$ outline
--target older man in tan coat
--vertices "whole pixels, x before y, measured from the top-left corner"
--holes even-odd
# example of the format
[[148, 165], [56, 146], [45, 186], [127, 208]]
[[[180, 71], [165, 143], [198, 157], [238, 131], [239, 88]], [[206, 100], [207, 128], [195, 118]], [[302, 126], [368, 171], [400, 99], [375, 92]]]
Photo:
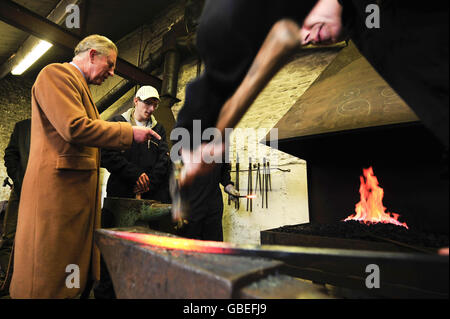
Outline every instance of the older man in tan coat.
[[88, 84], [100, 85], [104, 80], [113, 75], [117, 56], [117, 48], [109, 39], [94, 34], [82, 40], [75, 49], [75, 55], [71, 63], [51, 64], [47, 66], [40, 72], [32, 89], [32, 113], [31, 140], [29, 160], [23, 183], [15, 245], [14, 270], [10, 291], [11, 298], [76, 298], [83, 292], [89, 279], [99, 279], [99, 252], [93, 241], [93, 233], [100, 223], [99, 148], [125, 149], [131, 146], [133, 138], [136, 142], [144, 142], [153, 137], [159, 139], [159, 135], [148, 128], [133, 126], [126, 122], [108, 122], [101, 120], [89, 89]]

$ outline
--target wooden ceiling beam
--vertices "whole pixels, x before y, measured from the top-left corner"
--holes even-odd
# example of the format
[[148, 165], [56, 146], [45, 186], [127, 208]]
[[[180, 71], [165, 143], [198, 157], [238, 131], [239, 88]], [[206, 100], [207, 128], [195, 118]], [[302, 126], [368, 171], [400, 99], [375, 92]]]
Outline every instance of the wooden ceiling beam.
[[[64, 49], [73, 51], [75, 47], [82, 39], [78, 36], [68, 31], [64, 28], [49, 20], [9, 0], [2, 0], [0, 3], [0, 20], [37, 37], [41, 39], [49, 42]], [[118, 57], [117, 60], [115, 73], [124, 78], [134, 83], [142, 85], [153, 85], [157, 90], [161, 90], [162, 80], [145, 72], [136, 66]]]

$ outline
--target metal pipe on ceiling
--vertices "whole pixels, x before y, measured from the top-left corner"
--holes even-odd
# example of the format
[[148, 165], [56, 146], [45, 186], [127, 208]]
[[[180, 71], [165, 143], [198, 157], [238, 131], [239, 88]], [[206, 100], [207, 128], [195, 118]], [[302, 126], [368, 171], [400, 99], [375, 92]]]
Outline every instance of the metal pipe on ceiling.
[[161, 91], [161, 95], [164, 97], [169, 97], [175, 100], [178, 100], [176, 99], [178, 80], [178, 71], [179, 73], [181, 54], [176, 50], [171, 50], [166, 52], [164, 62], [164, 68], [163, 81]]
[[[144, 61], [144, 62], [140, 67], [145, 71], [150, 73], [159, 67], [164, 64], [163, 79], [160, 92], [162, 97], [171, 99], [168, 104], [169, 109], [175, 102], [180, 101], [176, 98], [178, 79], [178, 74], [182, 57], [182, 56], [195, 54], [195, 34], [194, 33], [184, 36], [176, 37], [176, 49], [169, 50], [163, 54], [161, 48]], [[132, 88], [136, 84], [126, 80], [123, 80], [98, 101], [96, 104], [100, 114], [107, 109]]]

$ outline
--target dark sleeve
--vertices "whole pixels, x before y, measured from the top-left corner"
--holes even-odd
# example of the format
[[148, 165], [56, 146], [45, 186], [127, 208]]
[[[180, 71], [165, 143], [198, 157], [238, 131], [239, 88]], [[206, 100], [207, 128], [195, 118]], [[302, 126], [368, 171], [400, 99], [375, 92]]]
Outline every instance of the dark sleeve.
[[165, 129], [161, 125], [161, 129], [157, 133], [162, 137], [159, 143], [158, 152], [158, 157], [156, 163], [147, 174], [149, 178], [150, 182], [149, 192], [155, 191], [157, 189], [168, 179], [168, 173], [170, 162], [169, 151], [167, 142]]
[[[108, 149], [101, 149], [101, 166], [108, 170], [110, 173], [115, 175], [122, 179], [132, 183], [136, 182], [139, 177], [144, 171], [144, 170], [128, 160], [125, 156], [125, 152], [124, 151]], [[115, 117], [108, 121], [114, 122], [126, 121], [122, 116], [118, 116], [120, 117]], [[134, 141], [131, 147], [132, 149], [137, 146]]]
[[16, 124], [12, 133], [10, 139], [9, 143], [5, 150], [4, 160], [7, 171], [8, 176], [13, 180], [15, 190], [21, 190], [20, 165], [20, 159], [19, 136], [19, 132], [17, 124]]
[[234, 185], [235, 184], [231, 181], [231, 177], [230, 173], [231, 169], [231, 164], [227, 163], [223, 163], [221, 166], [221, 178], [220, 183], [225, 187], [230, 184]]
[[352, 0], [338, 0], [338, 1], [342, 8], [341, 20], [342, 26], [342, 36], [348, 39], [350, 35], [352, 29], [353, 29], [356, 22], [357, 15], [356, 14], [355, 8], [353, 7]]
[[421, 2], [386, 0], [378, 1], [380, 28], [368, 28], [365, 23], [368, 15], [366, 7], [374, 2], [369, 0], [341, 0], [343, 4], [343, 23], [348, 29], [350, 38], [361, 53], [378, 73], [389, 85], [408, 105], [420, 119], [421, 123], [425, 125], [440, 141], [447, 149], [449, 144], [449, 52], [448, 1], [429, 1], [425, 5]]

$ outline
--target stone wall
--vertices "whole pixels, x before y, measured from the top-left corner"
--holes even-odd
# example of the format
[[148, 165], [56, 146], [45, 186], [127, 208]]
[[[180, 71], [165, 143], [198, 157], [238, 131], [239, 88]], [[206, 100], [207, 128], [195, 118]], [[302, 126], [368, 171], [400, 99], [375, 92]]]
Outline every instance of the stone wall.
[[[8, 75], [0, 81], [0, 148], [1, 152], [0, 163], [0, 181], [3, 185], [3, 181], [7, 175], [6, 168], [4, 165], [4, 151], [9, 142], [10, 136], [14, 128], [15, 123], [24, 119], [31, 117], [31, 88], [35, 79], [32, 79], [18, 76]], [[10, 190], [9, 187], [0, 187], [0, 201], [9, 199]]]

